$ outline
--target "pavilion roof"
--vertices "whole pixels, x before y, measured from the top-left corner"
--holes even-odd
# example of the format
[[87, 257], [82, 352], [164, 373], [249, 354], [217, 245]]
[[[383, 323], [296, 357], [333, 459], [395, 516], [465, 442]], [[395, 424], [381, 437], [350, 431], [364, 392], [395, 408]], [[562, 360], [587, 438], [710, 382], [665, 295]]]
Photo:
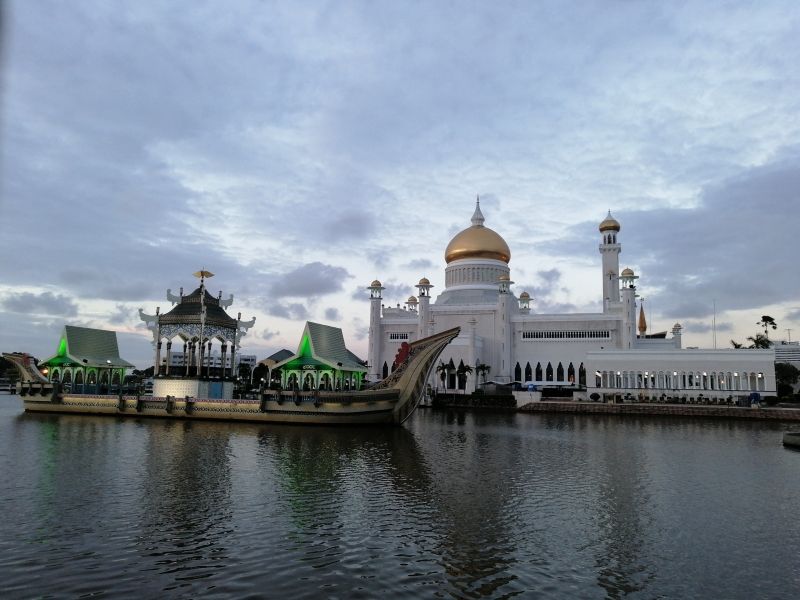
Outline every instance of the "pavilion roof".
[[135, 366], [119, 356], [119, 352], [116, 332], [84, 327], [65, 325], [56, 354], [42, 362], [54, 366], [70, 363], [87, 366], [104, 367], [131, 368]]
[[169, 311], [161, 315], [159, 319], [159, 324], [183, 324], [200, 323], [202, 306], [206, 306], [206, 324], [230, 328], [236, 328], [236, 320], [229, 316], [220, 305], [219, 299], [211, 295], [203, 284], [191, 293], [181, 297], [181, 301]]
[[318, 366], [326, 365], [332, 368], [341, 370], [366, 372], [364, 362], [346, 348], [341, 328], [339, 328], [307, 321], [297, 352], [293, 355], [278, 362], [274, 368], [290, 365], [293, 369], [299, 365], [308, 364]]

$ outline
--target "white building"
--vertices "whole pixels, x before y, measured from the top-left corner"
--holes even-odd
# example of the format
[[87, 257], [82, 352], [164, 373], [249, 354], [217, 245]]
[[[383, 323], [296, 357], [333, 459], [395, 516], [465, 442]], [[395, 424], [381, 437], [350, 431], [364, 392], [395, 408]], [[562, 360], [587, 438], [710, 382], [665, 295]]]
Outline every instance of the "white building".
[[[169, 354], [169, 364], [171, 369], [186, 366], [187, 355], [182, 352], [177, 352], [171, 351]], [[223, 358], [220, 353], [212, 353], [212, 355], [203, 355], [203, 367], [221, 368]], [[237, 354], [235, 357], [236, 367], [244, 364], [248, 365], [252, 368], [255, 368], [257, 361], [256, 355], [247, 355]], [[226, 368], [230, 368], [231, 364], [231, 354], [226, 354], [224, 358]]]
[[[774, 395], [775, 386], [774, 367], [775, 353], [771, 350], [682, 350], [680, 324], [675, 324], [669, 333], [646, 335], [646, 325], [641, 307], [637, 316], [636, 274], [630, 269], [619, 270], [619, 256], [622, 250], [619, 223], [610, 214], [599, 224], [603, 311], [598, 313], [542, 314], [535, 311], [535, 301], [526, 291], [515, 297], [511, 287], [510, 250], [503, 237], [484, 225], [485, 220], [478, 201], [470, 225], [455, 236], [445, 248], [445, 288], [432, 303], [430, 281], [423, 277], [417, 285], [418, 297], [410, 296], [402, 306], [388, 307], [383, 304], [383, 287], [378, 279], [369, 286], [371, 302], [368, 357], [369, 379], [375, 382], [389, 374], [400, 345], [459, 325], [463, 330], [442, 355], [443, 368], [430, 379], [434, 387], [472, 391], [482, 381], [533, 383], [542, 386], [572, 386], [603, 394], [637, 393], [704, 394], [705, 398], [752, 390]], [[472, 374], [462, 373], [465, 366], [472, 367]]]

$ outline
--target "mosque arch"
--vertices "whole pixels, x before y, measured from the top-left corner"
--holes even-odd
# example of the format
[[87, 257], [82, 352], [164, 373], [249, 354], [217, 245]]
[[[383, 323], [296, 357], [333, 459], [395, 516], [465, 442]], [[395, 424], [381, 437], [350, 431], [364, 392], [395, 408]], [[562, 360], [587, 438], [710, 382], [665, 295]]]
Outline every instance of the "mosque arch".
[[537, 364], [535, 372], [535, 380], [538, 381], [543, 381], [543, 374], [542, 367], [540, 362], [537, 362]]
[[382, 370], [382, 377], [385, 379], [389, 374], [389, 370], [387, 362], [384, 362]]
[[583, 363], [581, 363], [579, 367], [578, 375], [578, 379], [579, 385], [587, 386], [586, 385], [586, 371]]
[[525, 370], [525, 381], [531, 381], [532, 379], [532, 371], [531, 366], [529, 361], [526, 365]]
[[576, 383], [575, 382], [575, 370], [572, 362], [570, 362], [568, 366], [567, 373], [567, 381], [572, 384]]
[[561, 362], [559, 362], [558, 365], [556, 372], [556, 381], [560, 381], [558, 382], [564, 381], [564, 370], [563, 366]]
[[552, 364], [549, 361], [548, 364], [546, 368], [546, 381], [553, 381], [553, 376], [554, 376]]
[[68, 369], [64, 371], [62, 384], [63, 383], [65, 384], [73, 382], [72, 381], [72, 372]]
[[522, 372], [521, 367], [519, 362], [517, 362], [515, 366], [514, 373], [514, 380], [517, 381], [522, 381]]
[[120, 373], [118, 372], [114, 372], [111, 382], [112, 385], [116, 386], [120, 385]]

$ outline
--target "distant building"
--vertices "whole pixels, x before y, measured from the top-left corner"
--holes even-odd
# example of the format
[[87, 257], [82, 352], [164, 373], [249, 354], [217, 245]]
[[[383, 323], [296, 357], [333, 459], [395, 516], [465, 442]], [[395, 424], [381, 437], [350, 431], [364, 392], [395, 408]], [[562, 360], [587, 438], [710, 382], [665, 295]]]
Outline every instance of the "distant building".
[[788, 342], [784, 341], [775, 343], [774, 348], [776, 363], [788, 363], [800, 368], [800, 342]]

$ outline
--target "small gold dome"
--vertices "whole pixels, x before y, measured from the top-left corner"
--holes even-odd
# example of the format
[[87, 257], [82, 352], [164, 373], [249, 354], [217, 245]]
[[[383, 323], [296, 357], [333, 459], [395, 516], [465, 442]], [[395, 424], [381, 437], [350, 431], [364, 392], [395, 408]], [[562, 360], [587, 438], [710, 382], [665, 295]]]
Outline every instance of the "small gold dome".
[[373, 280], [373, 281], [369, 287], [382, 287], [382, 285], [380, 281], [376, 279], [377, 280]]
[[633, 270], [629, 268], [625, 268], [621, 273], [621, 277], [632, 277], [634, 276], [634, 272]]
[[600, 232], [610, 231], [614, 231], [619, 232], [621, 227], [618, 221], [614, 219], [609, 210], [606, 218], [600, 223], [599, 228]]
[[511, 254], [508, 246], [504, 239], [493, 230], [482, 225], [474, 225], [456, 234], [445, 249], [445, 259], [448, 264], [456, 260], [470, 258], [480, 258], [500, 260], [506, 263], [510, 261]]
[[527, 292], [525, 291], [520, 294], [519, 298], [523, 300], [529, 300], [530, 298], [530, 294]]
[[503, 274], [499, 276], [498, 281], [502, 281], [500, 282], [506, 281], [510, 281], [510, 276], [507, 274]]
[[417, 304], [418, 302], [418, 301], [416, 297], [412, 295], [412, 296], [409, 297], [407, 301], [408, 304]]
[[421, 278], [418, 284], [420, 286], [425, 286], [430, 285], [430, 281], [425, 277]]

